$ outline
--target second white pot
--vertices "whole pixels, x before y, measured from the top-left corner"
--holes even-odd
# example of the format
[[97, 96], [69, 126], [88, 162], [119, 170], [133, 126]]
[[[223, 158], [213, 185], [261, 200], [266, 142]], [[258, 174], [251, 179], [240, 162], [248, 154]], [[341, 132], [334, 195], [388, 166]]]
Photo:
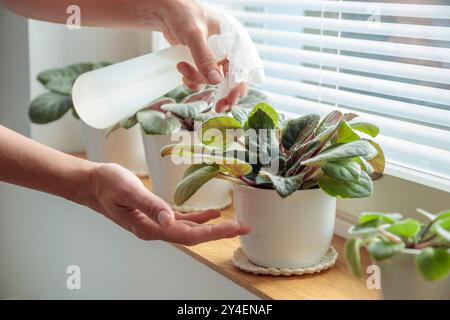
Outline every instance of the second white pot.
[[450, 277], [436, 281], [428, 281], [424, 279], [422, 275], [416, 267], [415, 258], [419, 251], [417, 250], [406, 249], [399, 253], [388, 259], [376, 263], [380, 266], [381, 280], [381, 287], [384, 299], [391, 300], [403, 299], [412, 300], [417, 299], [446, 300], [450, 300]]
[[137, 125], [127, 130], [122, 128], [112, 133], [106, 138], [107, 129], [96, 129], [82, 122], [84, 143], [86, 148], [87, 158], [92, 161], [106, 163], [110, 162], [120, 164], [134, 173], [139, 176], [146, 176], [148, 171], [145, 159], [145, 155], [139, 126]]
[[330, 245], [334, 231], [336, 208], [336, 199], [329, 196], [319, 189], [297, 191], [289, 197], [283, 199], [273, 190], [261, 189], [238, 185], [234, 185], [235, 213], [238, 221], [249, 225], [252, 230], [250, 234], [240, 237], [241, 244], [248, 258], [254, 263], [261, 266], [279, 268], [301, 268], [317, 264], [325, 254]]
[[[147, 162], [149, 170], [149, 175], [151, 179], [154, 193], [168, 203], [173, 203], [173, 193], [181, 180], [186, 169], [190, 165], [186, 164], [173, 164], [171, 157], [161, 158], [160, 151], [164, 146], [174, 143], [171, 139], [171, 135], [147, 135], [142, 132]], [[182, 212], [199, 211], [210, 209], [222, 209], [231, 204], [231, 183], [218, 179], [213, 179], [200, 188], [186, 203], [181, 206], [172, 206], [177, 210]]]

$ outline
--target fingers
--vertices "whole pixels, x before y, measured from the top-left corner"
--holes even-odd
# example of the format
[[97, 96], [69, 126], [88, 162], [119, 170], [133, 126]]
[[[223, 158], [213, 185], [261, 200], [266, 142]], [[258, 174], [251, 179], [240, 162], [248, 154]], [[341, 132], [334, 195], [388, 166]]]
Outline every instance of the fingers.
[[138, 188], [132, 192], [130, 192], [130, 206], [134, 207], [140, 211], [158, 224], [164, 228], [168, 228], [174, 221], [174, 215], [173, 211], [169, 205], [163, 200], [158, 197], [149, 191], [142, 185]]
[[217, 101], [216, 106], [216, 112], [226, 112], [230, 111], [233, 106], [236, 105], [241, 97], [246, 95], [247, 91], [247, 84], [245, 83], [241, 83], [231, 90], [227, 96]]
[[173, 226], [165, 231], [167, 231], [165, 235], [167, 237], [166, 241], [170, 241], [176, 243], [190, 246], [205, 242], [226, 238], [230, 238], [246, 234], [250, 232], [250, 227], [241, 225], [239, 223], [232, 221], [221, 222], [221, 223], [210, 225], [199, 225], [193, 226], [191, 221], [189, 224], [183, 223], [186, 221], [179, 221], [171, 225]]
[[198, 213], [190, 213], [184, 214], [177, 212], [175, 212], [175, 218], [178, 220], [182, 220], [194, 222], [200, 224], [202, 224], [209, 221], [213, 219], [219, 218], [221, 214], [220, 211], [214, 210], [208, 210]]
[[205, 79], [204, 76], [191, 65], [188, 63], [183, 61], [177, 64], [177, 70], [186, 78], [190, 81], [195, 82], [200, 84], [205, 83]]
[[188, 33], [185, 39], [185, 43], [190, 49], [193, 58], [199, 71], [204, 78], [204, 82], [208, 82], [212, 84], [218, 84], [222, 80], [222, 76], [218, 64], [216, 63], [216, 59], [208, 47], [207, 43], [206, 34], [200, 30], [195, 30]]

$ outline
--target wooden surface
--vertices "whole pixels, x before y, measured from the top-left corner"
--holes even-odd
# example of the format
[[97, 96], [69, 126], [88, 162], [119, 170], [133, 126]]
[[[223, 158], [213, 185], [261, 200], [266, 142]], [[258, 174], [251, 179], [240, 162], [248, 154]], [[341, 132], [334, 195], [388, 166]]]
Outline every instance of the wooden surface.
[[[263, 299], [379, 299], [379, 290], [367, 290], [365, 278], [357, 279], [348, 272], [343, 254], [344, 239], [336, 235], [333, 240], [333, 245], [339, 253], [338, 260], [334, 267], [324, 272], [318, 274], [286, 277], [278, 276], [259, 276], [246, 273], [235, 268], [231, 261], [234, 250], [239, 246], [239, 239], [226, 239], [205, 243], [191, 247], [176, 245], [175, 246], [195, 259], [211, 268], [232, 281]], [[233, 219], [234, 212], [231, 206], [222, 212], [222, 217], [216, 220]], [[151, 182], [147, 179], [143, 179], [144, 184], [151, 190]], [[363, 255], [364, 270], [369, 261], [367, 256]]]

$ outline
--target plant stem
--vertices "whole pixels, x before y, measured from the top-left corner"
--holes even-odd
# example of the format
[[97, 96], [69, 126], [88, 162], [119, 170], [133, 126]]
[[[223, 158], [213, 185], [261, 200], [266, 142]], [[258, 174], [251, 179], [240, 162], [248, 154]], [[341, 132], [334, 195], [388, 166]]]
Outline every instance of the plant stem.
[[391, 241], [397, 243], [401, 243], [404, 241], [401, 238], [387, 231], [383, 228], [379, 228], [379, 232]]

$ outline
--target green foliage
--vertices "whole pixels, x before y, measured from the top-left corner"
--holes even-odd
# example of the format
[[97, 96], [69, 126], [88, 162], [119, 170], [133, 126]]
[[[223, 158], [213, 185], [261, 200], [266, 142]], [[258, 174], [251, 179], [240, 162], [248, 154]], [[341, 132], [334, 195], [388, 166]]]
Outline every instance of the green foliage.
[[59, 119], [70, 110], [75, 118], [79, 118], [73, 106], [71, 94], [73, 85], [76, 79], [83, 73], [104, 67], [110, 64], [106, 62], [100, 62], [96, 63], [83, 63], [75, 64], [62, 68], [56, 68], [43, 71], [38, 74], [37, 79], [48, 91], [38, 96], [32, 100], [29, 110], [29, 118], [33, 123], [44, 124], [52, 122]]
[[[374, 190], [371, 176], [380, 177], [384, 169], [384, 156], [379, 156], [382, 151], [378, 144], [366, 139], [365, 136], [376, 136], [379, 130], [374, 125], [366, 123], [357, 123], [353, 126], [351, 121], [358, 116], [354, 114], [344, 114], [335, 110], [321, 120], [318, 115], [312, 114], [289, 120], [280, 114], [266, 102], [258, 102], [250, 109], [246, 107], [238, 106], [232, 109], [231, 115], [219, 115], [202, 122], [199, 138], [204, 145], [218, 150], [250, 164], [253, 170], [244, 176], [231, 176], [252, 187], [273, 188], [283, 199], [298, 190], [319, 187], [331, 196], [342, 198], [360, 198], [370, 196]], [[164, 156], [170, 155], [172, 150], [164, 153]], [[219, 175], [227, 175], [220, 171]], [[183, 186], [188, 186], [187, 181]]]
[[387, 259], [397, 254], [409, 254], [402, 251], [406, 248], [420, 250], [415, 259], [417, 267], [425, 279], [432, 281], [447, 277], [450, 272], [450, 237], [448, 237], [450, 228], [450, 211], [444, 211], [437, 214], [430, 213], [422, 209], [416, 210], [427, 218], [428, 222], [424, 224], [414, 219], [402, 219], [401, 215], [397, 213], [390, 214], [367, 212], [360, 215], [358, 224], [353, 226], [348, 230], [351, 237], [347, 240], [345, 254], [350, 271], [357, 276], [361, 276], [361, 271], [359, 255], [359, 251], [361, 247], [366, 247], [372, 258], [378, 261]]

